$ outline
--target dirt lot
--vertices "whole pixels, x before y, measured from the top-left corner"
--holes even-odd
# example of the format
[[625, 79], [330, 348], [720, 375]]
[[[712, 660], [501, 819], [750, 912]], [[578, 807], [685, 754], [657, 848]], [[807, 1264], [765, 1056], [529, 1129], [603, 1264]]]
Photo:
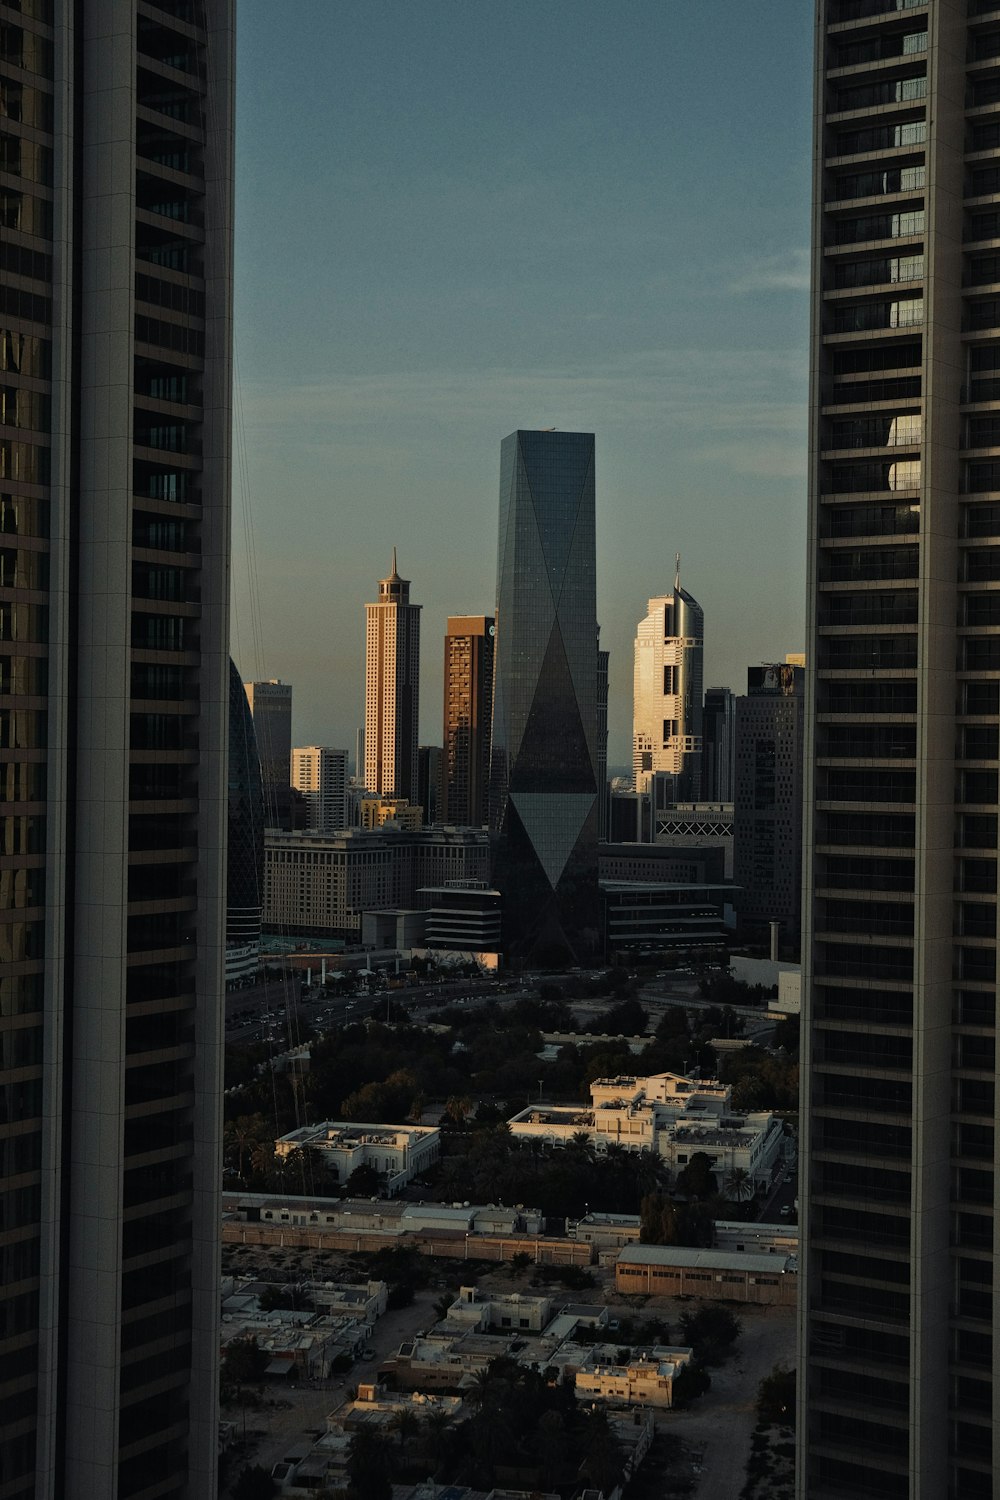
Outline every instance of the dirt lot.
[[[744, 1328], [734, 1357], [712, 1371], [712, 1389], [684, 1411], [664, 1413], [657, 1423], [665, 1435], [682, 1440], [692, 1457], [690, 1471], [697, 1482], [691, 1493], [695, 1500], [735, 1500], [743, 1486], [752, 1433], [756, 1424], [755, 1402], [759, 1383], [779, 1363], [795, 1365], [795, 1310], [790, 1308], [734, 1308]], [[649, 1312], [657, 1311], [675, 1324], [684, 1308], [694, 1304], [668, 1303], [667, 1299], [654, 1299], [646, 1306]]]

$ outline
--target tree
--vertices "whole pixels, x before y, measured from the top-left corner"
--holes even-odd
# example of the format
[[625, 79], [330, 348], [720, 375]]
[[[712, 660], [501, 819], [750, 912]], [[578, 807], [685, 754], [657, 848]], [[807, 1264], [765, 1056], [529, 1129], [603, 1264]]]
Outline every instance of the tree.
[[391, 1500], [392, 1492], [390, 1455], [387, 1440], [380, 1434], [370, 1429], [362, 1428], [353, 1435], [349, 1444], [347, 1465], [350, 1482], [347, 1494], [349, 1500]]
[[683, 1312], [680, 1321], [681, 1336], [685, 1344], [691, 1345], [699, 1362], [706, 1364], [719, 1363], [726, 1358], [732, 1346], [741, 1334], [741, 1325], [730, 1309], [714, 1304], [709, 1304], [693, 1312]]
[[428, 1412], [424, 1424], [428, 1450], [434, 1473], [438, 1470], [445, 1452], [452, 1420], [450, 1413], [436, 1406]]
[[221, 1372], [223, 1380], [228, 1384], [256, 1384], [261, 1380], [269, 1362], [267, 1353], [259, 1348], [256, 1337], [252, 1336], [233, 1340], [227, 1347], [222, 1361]]
[[754, 1196], [754, 1188], [752, 1176], [746, 1169], [734, 1167], [727, 1174], [725, 1180], [725, 1189], [727, 1197], [735, 1202], [746, 1202]]
[[677, 1408], [685, 1406], [708, 1390], [711, 1385], [711, 1378], [709, 1373], [701, 1363], [693, 1360], [682, 1367], [673, 1381], [672, 1394], [672, 1407]]
[[644, 1034], [648, 1023], [648, 1013], [637, 999], [633, 996], [605, 1012], [595, 1023], [595, 1030], [610, 1035], [629, 1035], [636, 1036]]
[[346, 1188], [351, 1195], [362, 1197], [370, 1197], [376, 1195], [379, 1187], [379, 1176], [374, 1167], [367, 1163], [362, 1163], [349, 1176], [346, 1183]]
[[472, 1100], [467, 1096], [461, 1096], [451, 1095], [446, 1102], [445, 1114], [448, 1118], [449, 1123], [458, 1126], [463, 1126], [472, 1109]]
[[653, 1193], [642, 1198], [640, 1208], [640, 1244], [675, 1245], [680, 1244], [680, 1233], [677, 1208], [671, 1200], [663, 1193]]
[[707, 1197], [715, 1191], [715, 1182], [711, 1160], [705, 1152], [698, 1151], [692, 1155], [689, 1162], [678, 1174], [677, 1183], [678, 1191], [689, 1196], [701, 1198]]
[[772, 1423], [795, 1428], [796, 1388], [796, 1370], [778, 1363], [769, 1375], [760, 1382], [756, 1403], [759, 1420], [763, 1423]]
[[419, 1418], [413, 1410], [407, 1407], [402, 1407], [394, 1412], [389, 1425], [391, 1430], [397, 1435], [401, 1452], [405, 1449], [410, 1441], [419, 1430], [420, 1426]]
[[232, 1500], [270, 1500], [277, 1492], [277, 1485], [269, 1472], [259, 1465], [243, 1467], [230, 1491]]
[[243, 1178], [245, 1171], [245, 1161], [248, 1149], [265, 1140], [269, 1145], [273, 1140], [273, 1129], [269, 1126], [261, 1113], [241, 1115], [227, 1122], [224, 1131], [225, 1148], [236, 1153], [236, 1167], [238, 1176]]

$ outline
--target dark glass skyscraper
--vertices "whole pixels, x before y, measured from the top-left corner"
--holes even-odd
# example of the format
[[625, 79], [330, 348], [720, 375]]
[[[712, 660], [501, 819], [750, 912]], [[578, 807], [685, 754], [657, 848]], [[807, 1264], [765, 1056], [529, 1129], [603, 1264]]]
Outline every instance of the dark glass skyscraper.
[[0, 342], [4, 431], [0, 441], [0, 756], [2, 771], [0, 903], [0, 1495], [5, 1500], [198, 1500], [217, 1492], [219, 1251], [230, 501], [233, 79], [233, 0], [88, 0], [80, 5], [27, 0], [0, 7], [0, 111], [2, 119]]
[[226, 965], [227, 983], [254, 973], [260, 946], [264, 858], [265, 803], [262, 773], [253, 718], [243, 683], [234, 662], [230, 660], [229, 689], [229, 722]]
[[597, 897], [597, 653], [594, 448], [593, 434], [517, 431], [502, 442], [490, 805], [490, 826], [499, 833], [496, 880], [504, 899], [504, 947], [509, 957], [533, 960], [594, 954], [599, 945]]

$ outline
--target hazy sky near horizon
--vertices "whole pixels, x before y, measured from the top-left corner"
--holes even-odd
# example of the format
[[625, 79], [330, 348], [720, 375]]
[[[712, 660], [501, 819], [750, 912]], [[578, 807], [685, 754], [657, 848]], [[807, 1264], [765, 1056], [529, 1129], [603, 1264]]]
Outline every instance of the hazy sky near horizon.
[[801, 0], [618, 0], [296, 0], [287, 6], [240, 0], [238, 45], [236, 313], [237, 441], [234, 469], [233, 650], [243, 677], [279, 677], [294, 684], [293, 742], [352, 746], [363, 712], [364, 611], [395, 547], [422, 613], [421, 741], [440, 744], [443, 637], [447, 614], [493, 612], [500, 440], [515, 428], [555, 427], [597, 433], [598, 614], [611, 659], [610, 762], [630, 758], [632, 639], [649, 597], [669, 591], [679, 550], [684, 584], [706, 609], [706, 682], [745, 690], [746, 666], [803, 648], [811, 49], [812, 7]]

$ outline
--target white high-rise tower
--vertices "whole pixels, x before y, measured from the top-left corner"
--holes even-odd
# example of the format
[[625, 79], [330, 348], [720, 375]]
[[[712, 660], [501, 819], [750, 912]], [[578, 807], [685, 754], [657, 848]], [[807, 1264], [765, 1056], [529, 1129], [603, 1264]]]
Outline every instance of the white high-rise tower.
[[637, 792], [646, 791], [654, 773], [665, 772], [674, 777], [674, 801], [698, 801], [701, 791], [704, 614], [700, 606], [680, 585], [680, 558], [677, 554], [673, 593], [649, 599], [647, 615], [639, 622], [635, 640], [633, 718], [633, 767]]

